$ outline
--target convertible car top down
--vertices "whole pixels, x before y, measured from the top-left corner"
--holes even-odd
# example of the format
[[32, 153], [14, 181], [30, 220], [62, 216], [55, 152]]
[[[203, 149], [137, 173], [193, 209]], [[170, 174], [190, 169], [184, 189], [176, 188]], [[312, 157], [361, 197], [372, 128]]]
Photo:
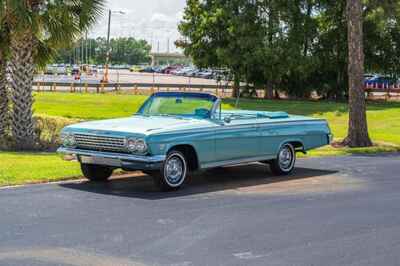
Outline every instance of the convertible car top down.
[[63, 145], [58, 151], [66, 160], [78, 160], [85, 177], [92, 181], [106, 181], [118, 167], [127, 171], [140, 170], [153, 177], [157, 186], [163, 191], [178, 189], [183, 185], [190, 171], [254, 162], [269, 164], [271, 171], [278, 175], [286, 175], [292, 172], [295, 165], [297, 152], [303, 152], [329, 144], [333, 138], [326, 120], [290, 115], [284, 112], [273, 112], [233, 110], [226, 111], [222, 109], [221, 99], [208, 93], [159, 92], [152, 95], [133, 117], [81, 123], [64, 128], [61, 135]]

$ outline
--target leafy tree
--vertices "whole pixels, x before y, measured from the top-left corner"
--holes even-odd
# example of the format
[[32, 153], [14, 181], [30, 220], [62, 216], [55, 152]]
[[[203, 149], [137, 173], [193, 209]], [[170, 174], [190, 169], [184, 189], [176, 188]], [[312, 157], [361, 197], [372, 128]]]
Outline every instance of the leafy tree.
[[55, 0], [51, 1], [39, 0], [4, 0], [6, 7], [5, 17], [10, 29], [10, 59], [9, 64], [12, 93], [12, 104], [13, 108], [11, 117], [12, 131], [18, 149], [32, 149], [35, 143], [33, 114], [32, 107], [33, 103], [32, 88], [35, 65], [43, 63], [54, 53], [54, 49], [58, 48], [73, 41], [84, 31], [90, 26], [101, 13], [104, 1], [100, 0], [81, 0], [71, 1]]
[[316, 10], [317, 14], [316, 18], [317, 28], [317, 35], [311, 53], [316, 65], [311, 75], [311, 82], [313, 89], [317, 91], [319, 95], [326, 99], [332, 99], [341, 100], [345, 98], [347, 91], [347, 23], [345, 10], [346, 6], [346, 1], [327, 1], [319, 1]]
[[[75, 64], [86, 63], [90, 54], [90, 64], [104, 64], [106, 59], [107, 49], [107, 43], [105, 38], [99, 38], [96, 39], [80, 40], [70, 46], [70, 47], [61, 49], [57, 51], [57, 55], [54, 60], [54, 62], [61, 63], [68, 63]], [[111, 53], [110, 57], [113, 64], [127, 64], [131, 65], [144, 64], [148, 64], [151, 60], [150, 56], [151, 46], [144, 40], [137, 40], [131, 37], [125, 38], [114, 38], [110, 40]], [[83, 52], [83, 62], [81, 59], [81, 55]]]
[[179, 28], [185, 40], [177, 44], [185, 49], [186, 54], [191, 56], [198, 65], [206, 67], [216, 66], [229, 68], [236, 78], [236, 84], [242, 81], [266, 88], [266, 96], [271, 98], [273, 89], [282, 89], [292, 94], [298, 94], [303, 96], [303, 92], [298, 90], [298, 87], [308, 84], [309, 73], [316, 69], [315, 59], [311, 56], [312, 43], [315, 39], [317, 23], [312, 15], [316, 5], [313, 1], [282, 1], [272, 0], [250, 1], [246, 0], [224, 1], [208, 1], [190, 0], [186, 9], [184, 18]]
[[342, 0], [338, 1], [322, 0], [189, 0], [184, 13], [184, 18], [179, 27], [181, 33], [185, 38], [177, 44], [201, 67], [228, 67], [235, 76], [235, 85], [241, 81], [265, 88], [267, 97], [272, 97], [272, 90], [285, 91], [289, 97], [304, 98], [315, 92], [322, 98], [341, 100], [349, 97], [350, 112], [349, 135], [345, 142], [351, 146], [371, 146], [367, 128], [363, 83], [364, 63], [366, 71], [389, 75], [396, 79], [400, 76], [400, 0]]
[[[221, 66], [230, 68], [240, 80], [251, 83], [257, 86], [266, 88], [266, 93], [270, 98], [272, 89], [278, 89], [294, 97], [308, 97], [311, 92], [317, 92], [321, 97], [331, 99], [343, 99], [348, 96], [348, 78], [347, 69], [348, 59], [346, 1], [314, 0], [242, 0], [228, 1], [218, 0], [210, 1], [190, 0], [185, 10], [185, 16], [179, 28], [184, 38], [178, 44], [184, 48], [186, 54], [194, 58], [195, 63], [203, 67]], [[400, 1], [383, 0], [385, 1], [369, 0], [364, 2], [363, 17], [365, 52], [365, 64], [367, 71], [397, 76], [400, 72], [399, 67], [399, 11]]]
[[111, 59], [113, 63], [120, 64], [128, 64], [132, 65], [146, 63], [150, 63], [150, 56], [151, 46], [144, 40], [136, 40], [131, 37], [127, 38], [120, 38], [111, 40]]
[[[203, 67], [226, 67], [230, 69], [233, 76], [235, 87], [238, 88], [240, 81], [247, 79], [248, 67], [249, 58], [253, 58], [259, 51], [255, 50], [258, 36], [256, 29], [259, 22], [251, 20], [256, 16], [256, 9], [252, 8], [251, 2], [244, 0], [235, 0], [229, 1], [223, 0], [209, 1], [189, 0], [185, 12], [184, 19], [178, 28], [186, 39], [177, 43], [177, 45], [184, 48], [186, 54], [192, 57], [196, 65]], [[238, 90], [235, 88], [233, 96], [237, 96]]]
[[364, 34], [365, 54], [366, 60], [365, 65], [366, 71], [373, 73], [379, 73], [389, 75], [397, 79], [400, 75], [399, 63], [400, 57], [400, 24], [399, 26], [400, 18], [400, 1], [389, 1], [391, 0], [375, 1], [371, 0], [364, 3], [364, 9], [363, 13], [364, 21]]

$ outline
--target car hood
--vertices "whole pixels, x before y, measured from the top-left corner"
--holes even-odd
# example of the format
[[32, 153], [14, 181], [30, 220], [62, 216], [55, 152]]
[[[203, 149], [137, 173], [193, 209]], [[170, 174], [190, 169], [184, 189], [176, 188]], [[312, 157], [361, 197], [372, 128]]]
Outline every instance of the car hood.
[[116, 119], [85, 122], [69, 126], [65, 128], [65, 131], [70, 132], [83, 132], [96, 134], [100, 134], [103, 132], [108, 132], [147, 135], [174, 130], [195, 128], [199, 128], [213, 125], [213, 123], [205, 119], [181, 118], [177, 117], [155, 116], [146, 117], [137, 115], [129, 118]]

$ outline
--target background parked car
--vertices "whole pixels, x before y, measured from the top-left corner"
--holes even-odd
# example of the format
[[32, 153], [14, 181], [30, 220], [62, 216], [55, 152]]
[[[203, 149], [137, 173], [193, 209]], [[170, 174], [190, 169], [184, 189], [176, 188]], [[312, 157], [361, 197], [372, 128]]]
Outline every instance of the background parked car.
[[80, 68], [75, 66], [71, 71], [71, 75], [76, 76], [74, 75], [79, 75], [80, 73]]
[[140, 72], [144, 69], [143, 68], [142, 66], [133, 66], [129, 69], [131, 73], [132, 72]]
[[165, 74], [172, 74], [172, 72], [180, 68], [182, 66], [176, 65], [172, 65], [174, 66], [169, 66], [164, 69], [163, 72]]
[[164, 68], [163, 66], [155, 66], [157, 67], [153, 67], [154, 72], [157, 73], [162, 73]]
[[176, 75], [181, 76], [188, 76], [188, 74], [193, 72], [195, 69], [192, 67], [185, 67], [181, 69], [176, 73]]
[[197, 73], [201, 71], [200, 70], [195, 68], [196, 69], [191, 70], [193, 71], [188, 71], [185, 76], [190, 77], [196, 77]]
[[211, 79], [213, 78], [213, 71], [208, 69], [209, 70], [204, 70], [197, 73], [196, 76], [196, 77], [200, 78]]
[[150, 67], [146, 67], [140, 70], [139, 72], [144, 73], [155, 73], [155, 69], [153, 67], [149, 66]]
[[365, 83], [366, 86], [372, 86], [376, 88], [382, 89], [386, 88], [390, 86], [399, 84], [398, 80], [392, 77], [388, 76], [385, 76], [377, 75], [370, 78], [366, 78]]

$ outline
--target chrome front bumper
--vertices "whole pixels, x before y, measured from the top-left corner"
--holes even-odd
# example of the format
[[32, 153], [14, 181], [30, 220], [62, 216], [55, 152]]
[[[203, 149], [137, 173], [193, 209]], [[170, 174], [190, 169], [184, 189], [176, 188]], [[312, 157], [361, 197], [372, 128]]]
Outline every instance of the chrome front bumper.
[[103, 165], [130, 170], [147, 170], [160, 169], [163, 162], [165, 161], [166, 157], [165, 155], [149, 156], [140, 156], [136, 155], [115, 153], [94, 151], [68, 148], [61, 147], [56, 152], [61, 155], [64, 160], [71, 161], [78, 161], [82, 163], [94, 164], [98, 164]]

